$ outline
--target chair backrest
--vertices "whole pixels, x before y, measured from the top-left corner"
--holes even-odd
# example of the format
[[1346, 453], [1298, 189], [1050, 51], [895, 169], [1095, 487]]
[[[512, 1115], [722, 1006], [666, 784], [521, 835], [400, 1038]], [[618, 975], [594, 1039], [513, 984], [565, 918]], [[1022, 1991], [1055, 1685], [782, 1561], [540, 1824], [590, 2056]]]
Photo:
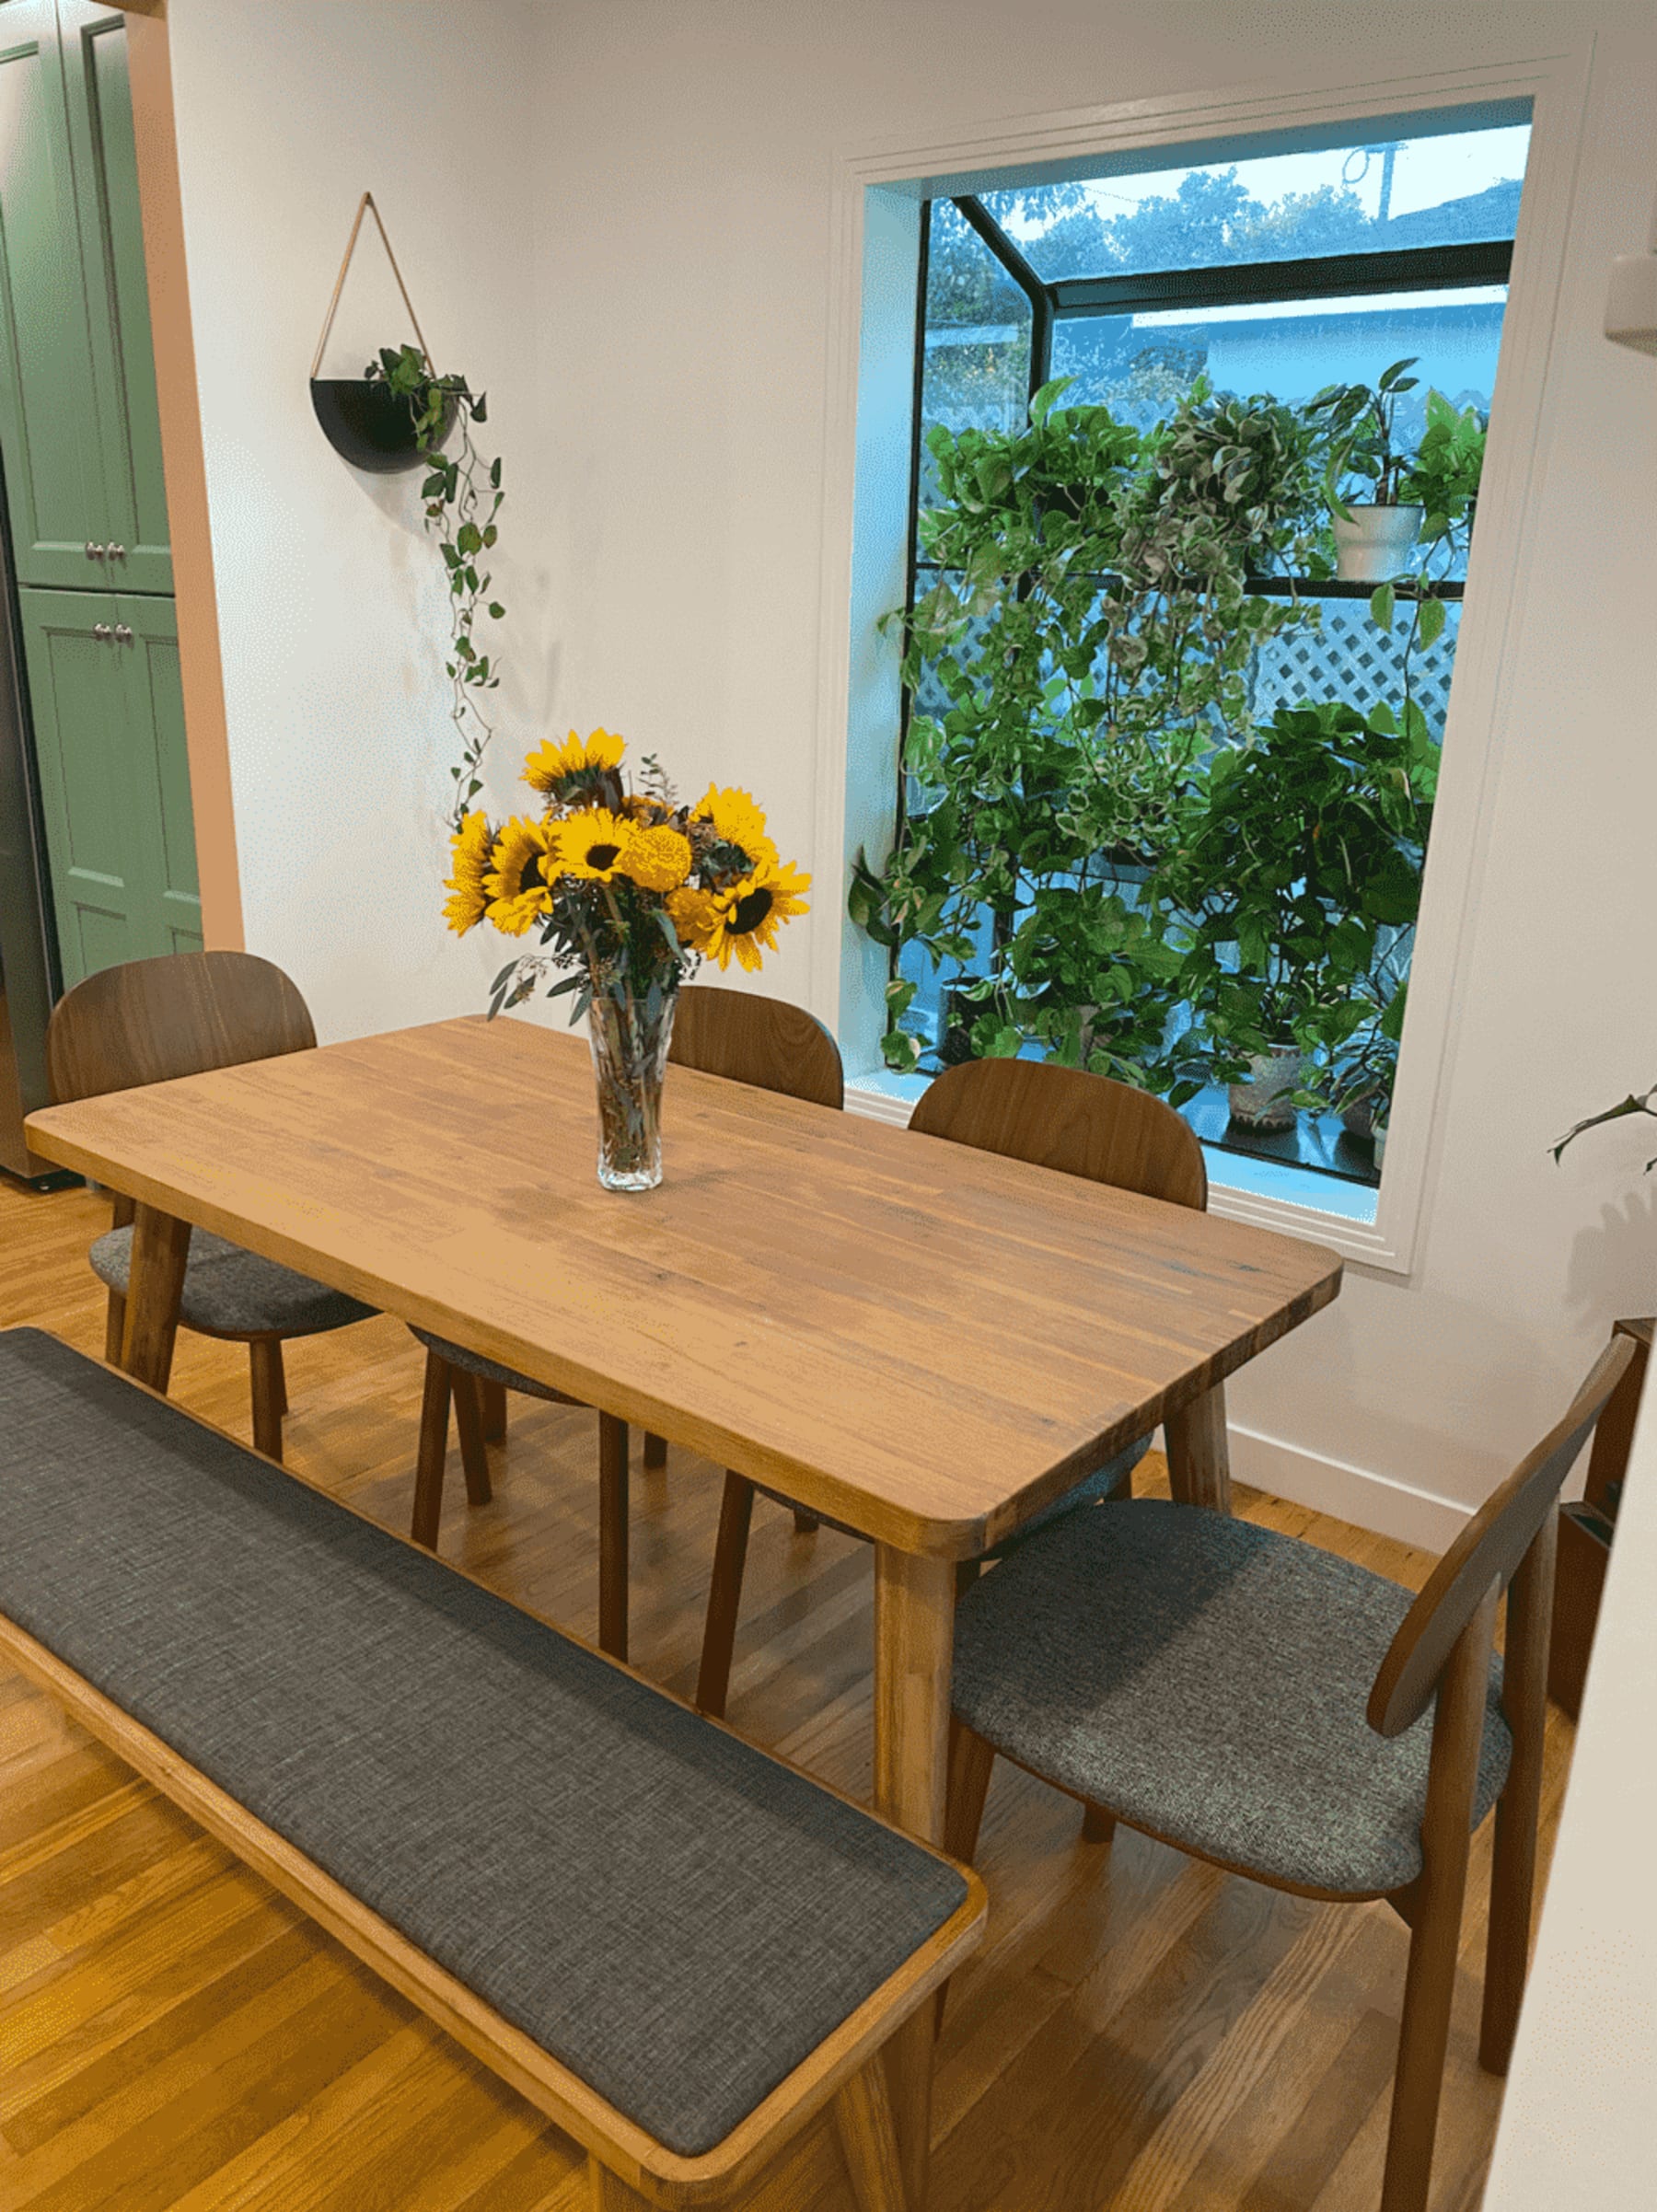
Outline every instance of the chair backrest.
[[272, 963], [243, 952], [215, 951], [172, 955], [123, 964], [96, 973], [71, 990], [53, 1010], [47, 1034], [48, 1077], [53, 1101], [59, 1104], [314, 1048], [317, 1037], [305, 1001], [291, 979]]
[[1206, 1207], [1208, 1179], [1200, 1144], [1186, 1121], [1162, 1100], [1106, 1077], [1044, 1060], [996, 1059], [968, 1062], [946, 1071], [929, 1086], [910, 1117], [910, 1129], [1194, 1209]]
[[843, 1106], [843, 1071], [838, 1047], [826, 1029], [808, 1012], [771, 997], [700, 983], [685, 987], [679, 993], [669, 1054], [669, 1062], [838, 1109]]
[[1596, 1362], [1564, 1417], [1497, 1488], [1443, 1556], [1396, 1634], [1377, 1673], [1368, 1706], [1369, 1724], [1384, 1736], [1396, 1737], [1418, 1720], [1431, 1699], [1457, 1643], [1493, 1586], [1508, 1587], [1557, 1503], [1559, 1493], [1637, 1349], [1632, 1339], [1616, 1337]]

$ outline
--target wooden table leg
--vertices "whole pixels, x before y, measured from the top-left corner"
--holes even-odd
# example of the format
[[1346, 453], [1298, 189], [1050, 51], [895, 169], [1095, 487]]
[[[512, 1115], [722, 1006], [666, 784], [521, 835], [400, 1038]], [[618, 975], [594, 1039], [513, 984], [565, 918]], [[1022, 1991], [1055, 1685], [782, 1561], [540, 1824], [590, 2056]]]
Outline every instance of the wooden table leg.
[[191, 1233], [190, 1224], [141, 1203], [135, 1212], [121, 1364], [132, 1376], [163, 1394], [168, 1388]]
[[1165, 1418], [1165, 1428], [1171, 1489], [1176, 1500], [1229, 1514], [1231, 1511], [1231, 1483], [1223, 1384], [1219, 1384]]
[[629, 1514], [629, 1435], [627, 1423], [601, 1411], [599, 1417], [599, 1479], [600, 1483], [599, 1648], [612, 1657], [625, 1662], [628, 1651]]
[[[929, 1843], [942, 1843], [945, 1813], [956, 1579], [954, 1562], [876, 1546], [875, 1714], [875, 1809]], [[887, 2044], [887, 2070], [908, 2204], [918, 2210], [925, 2205], [930, 2160], [934, 2009], [927, 2004], [908, 2021]]]

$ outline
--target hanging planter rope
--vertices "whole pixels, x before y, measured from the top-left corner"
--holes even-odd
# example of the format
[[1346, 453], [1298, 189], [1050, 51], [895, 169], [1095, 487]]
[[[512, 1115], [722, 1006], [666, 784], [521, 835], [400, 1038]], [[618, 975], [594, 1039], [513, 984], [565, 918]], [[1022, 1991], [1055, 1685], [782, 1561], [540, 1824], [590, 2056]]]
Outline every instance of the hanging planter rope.
[[454, 407], [446, 408], [442, 427], [435, 439], [418, 434], [414, 407], [407, 394], [391, 389], [383, 378], [324, 378], [318, 376], [365, 214], [372, 214], [427, 369], [432, 370], [431, 356], [383, 222], [371, 192], [365, 191], [358, 205], [310, 369], [309, 388], [316, 418], [333, 448], [352, 466], [372, 473], [395, 473], [419, 467], [425, 454], [446, 443], [454, 422]]

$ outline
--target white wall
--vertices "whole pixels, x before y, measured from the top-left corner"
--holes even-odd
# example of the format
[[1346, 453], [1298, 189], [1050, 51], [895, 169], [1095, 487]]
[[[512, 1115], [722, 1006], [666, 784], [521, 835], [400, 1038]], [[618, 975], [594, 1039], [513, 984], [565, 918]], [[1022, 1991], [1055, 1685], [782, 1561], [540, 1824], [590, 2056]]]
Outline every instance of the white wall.
[[[373, 190], [435, 363], [488, 392], [491, 418], [479, 444], [499, 437], [511, 502], [495, 573], [513, 633], [497, 787], [506, 795], [522, 749], [516, 739], [545, 704], [545, 596], [533, 328], [538, 258], [525, 170], [533, 129], [531, 10], [499, 1], [457, 8], [450, 0], [173, 0], [169, 17], [186, 235], [202, 401], [247, 944], [290, 970], [307, 996], [325, 1040], [470, 1011], [503, 958], [501, 939], [446, 937], [440, 919], [448, 764], [457, 758], [442, 668], [446, 601], [435, 544], [423, 539], [418, 472], [376, 478], [351, 469], [324, 440], [309, 404], [307, 371], [359, 194]], [[365, 225], [323, 369], [355, 375], [378, 345], [411, 335], [371, 220]]]
[[[1597, 38], [1568, 270], [1554, 326], [1536, 545], [1521, 586], [1477, 914], [1433, 1137], [1427, 1234], [1408, 1281], [1350, 1271], [1342, 1300], [1233, 1384], [1241, 1470], [1311, 1489], [1355, 1516], [1437, 1535], [1454, 1521], [1370, 1479], [1470, 1502], [1554, 1412], [1616, 1313], [1651, 1310], [1657, 1268], [1657, 1177], [1641, 1183], [1640, 1136], [1613, 1129], [1552, 1167], [1545, 1144], [1580, 1113], [1657, 1075], [1649, 834], [1657, 788], [1652, 635], [1657, 394], [1651, 365], [1598, 336], [1609, 259], [1643, 246], [1657, 175], [1657, 31], [1637, 0], [1443, 9], [1432, 0], [1208, 0], [1148, 9], [1131, 0], [844, 0], [835, 8], [774, 0], [569, 0], [516, 6], [171, 0], [186, 213], [206, 426], [249, 944], [290, 964], [335, 1035], [469, 1004], [497, 947], [446, 946], [434, 921], [442, 704], [410, 620], [421, 549], [353, 483], [309, 423], [301, 376], [359, 180], [379, 187], [435, 348], [492, 386], [517, 498], [508, 514], [523, 559], [509, 639], [523, 687], [520, 735], [601, 721], [666, 756], [688, 788], [716, 773], [760, 794], [784, 847], [822, 870], [815, 915], [788, 932], [768, 986], [804, 1000], [820, 974], [812, 932], [840, 932], [835, 867], [816, 816], [830, 220], [834, 157], [868, 143], [1176, 92], [1198, 94], [1350, 68], [1354, 84], [1410, 68], [1580, 48]], [[464, 116], [474, 173], [463, 205], [450, 139]], [[472, 303], [457, 297], [463, 254], [483, 261]]]

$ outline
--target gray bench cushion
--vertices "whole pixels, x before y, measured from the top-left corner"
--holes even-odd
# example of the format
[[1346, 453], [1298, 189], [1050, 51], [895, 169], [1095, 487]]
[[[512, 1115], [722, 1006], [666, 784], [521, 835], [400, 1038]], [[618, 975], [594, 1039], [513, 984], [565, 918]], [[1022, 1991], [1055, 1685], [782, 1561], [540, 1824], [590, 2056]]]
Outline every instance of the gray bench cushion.
[[[243, 1337], [267, 1334], [298, 1337], [330, 1331], [372, 1316], [376, 1309], [195, 1226], [191, 1231], [188, 1263], [180, 1303], [180, 1319], [187, 1327], [204, 1334]], [[94, 1271], [109, 1287], [125, 1295], [130, 1279], [133, 1231], [130, 1226], [109, 1232], [93, 1242], [88, 1257]]]
[[39, 1332], [0, 1334], [0, 1609], [662, 2142], [685, 2156], [708, 2151], [959, 1907], [964, 1881], [930, 1854], [498, 1599]]
[[[1072, 1516], [1032, 1539], [967, 1592], [956, 1613], [955, 1708], [973, 1729], [1015, 1759], [1160, 1836], [1218, 1859], [1303, 1886], [1351, 1894], [1381, 1894], [1409, 1884], [1420, 1870], [1419, 1826], [1425, 1803], [1431, 1714], [1392, 1742], [1370, 1730], [1364, 1713], [1374, 1673], [1414, 1594], [1345, 1560], [1241, 1521], [1160, 1500], [1139, 1500]], [[1500, 1669], [1493, 1668], [1474, 1822], [1488, 1812], [1506, 1777], [1512, 1740], [1499, 1709]]]

